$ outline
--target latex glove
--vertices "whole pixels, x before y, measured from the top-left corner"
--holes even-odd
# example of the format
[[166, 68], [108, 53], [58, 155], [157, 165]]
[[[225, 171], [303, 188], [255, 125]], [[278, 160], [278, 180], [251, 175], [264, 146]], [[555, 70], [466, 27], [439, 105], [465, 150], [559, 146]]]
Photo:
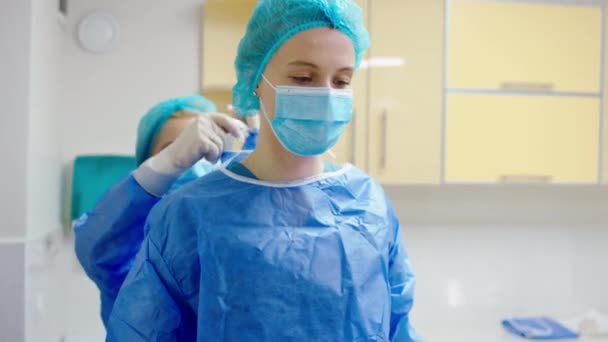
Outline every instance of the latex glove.
[[148, 164], [151, 169], [162, 174], [176, 174], [181, 173], [193, 165], [201, 159], [205, 159], [211, 163], [216, 163], [223, 151], [229, 135], [242, 140], [247, 129], [246, 125], [240, 121], [231, 118], [222, 114], [208, 114], [197, 116], [195, 121], [186, 128], [178, 137], [175, 141], [155, 156], [151, 157]]
[[220, 157], [230, 136], [243, 140], [248, 127], [243, 122], [218, 113], [210, 113], [197, 116], [194, 122], [181, 133], [176, 140], [156, 155], [150, 158], [135, 171], [134, 177], [143, 188], [150, 193], [157, 196], [162, 196], [175, 180], [185, 171], [201, 159], [205, 159], [211, 163], [216, 163]]

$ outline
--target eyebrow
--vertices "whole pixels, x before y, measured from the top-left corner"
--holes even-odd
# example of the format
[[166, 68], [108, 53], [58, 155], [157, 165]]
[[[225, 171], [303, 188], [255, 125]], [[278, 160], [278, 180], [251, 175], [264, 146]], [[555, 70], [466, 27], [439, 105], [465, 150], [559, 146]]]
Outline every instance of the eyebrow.
[[[303, 66], [310, 67], [315, 69], [319, 69], [319, 68], [316, 64], [309, 62], [297, 60], [289, 63], [288, 62], [288, 66], [296, 66], [294, 67]], [[341, 71], [354, 71], [354, 68], [352, 67], [344, 67], [337, 71], [343, 72]]]
[[297, 60], [292, 62], [291, 62], [287, 65], [290, 66], [306, 66], [311, 67], [317, 69], [318, 69], [318, 66], [313, 63], [302, 61]]

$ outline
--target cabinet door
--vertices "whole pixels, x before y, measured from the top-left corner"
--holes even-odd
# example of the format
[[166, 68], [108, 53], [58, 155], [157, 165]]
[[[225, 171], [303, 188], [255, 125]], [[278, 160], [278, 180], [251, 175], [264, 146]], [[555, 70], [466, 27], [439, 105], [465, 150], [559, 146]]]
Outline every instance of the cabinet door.
[[603, 171], [602, 180], [603, 184], [608, 185], [608, 96], [605, 95], [604, 103], [603, 122], [603, 130], [602, 153], [602, 164], [603, 162], [602, 171]]
[[372, 49], [368, 60], [370, 80], [369, 82], [370, 110], [368, 114], [369, 142], [368, 170], [370, 174], [384, 184], [436, 184], [440, 183], [441, 163], [441, 136], [443, 61], [444, 2], [440, 0], [383, 0], [371, 2], [371, 21]]
[[202, 78], [202, 90], [230, 90], [236, 82], [236, 76], [234, 65], [238, 45], [245, 32], [247, 24], [252, 14], [255, 4], [255, 0], [207, 0], [203, 7], [202, 32]]
[[229, 107], [232, 103], [232, 94], [231, 90], [226, 89], [222, 90], [212, 88], [208, 88], [203, 91], [203, 96], [210, 100], [216, 105], [218, 112], [225, 113], [230, 113]]
[[452, 88], [515, 89], [546, 91], [596, 93], [600, 91], [600, 75], [602, 35], [602, 10], [598, 7], [579, 5], [560, 5], [552, 4], [498, 1], [450, 0], [449, 5], [448, 54], [448, 85]]
[[[360, 68], [357, 72], [353, 80], [352, 85], [354, 93], [353, 108], [353, 122], [348, 126], [337, 145], [332, 148], [332, 151], [335, 155], [335, 160], [328, 158], [330, 160], [340, 164], [348, 162], [353, 164], [362, 169], [366, 169], [367, 155], [367, 112], [368, 108], [367, 91], [369, 77], [367, 68]], [[368, 5], [368, 0], [354, 0], [362, 9], [364, 14], [365, 22], [367, 22], [369, 10]]]
[[562, 183], [596, 183], [598, 174], [598, 164], [599, 100], [595, 98], [513, 96], [485, 95], [449, 95], [447, 102], [448, 113], [446, 143], [446, 182], [455, 182], [546, 181]]
[[[604, 91], [603, 114], [603, 121], [602, 152], [602, 172], [602, 182], [604, 185], [608, 185], [608, 95]], [[604, 76], [604, 89], [608, 89], [608, 77]], [[608, 57], [603, 61], [604, 65], [604, 70], [607, 70], [608, 66]], [[608, 56], [608, 44], [604, 44], [605, 53], [604, 56]]]

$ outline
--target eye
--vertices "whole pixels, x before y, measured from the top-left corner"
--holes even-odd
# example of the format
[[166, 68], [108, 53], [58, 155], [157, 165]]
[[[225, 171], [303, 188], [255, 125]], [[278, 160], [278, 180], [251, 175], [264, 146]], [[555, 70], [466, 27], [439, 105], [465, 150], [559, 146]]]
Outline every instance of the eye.
[[339, 79], [334, 81], [334, 84], [336, 88], [346, 88], [350, 86], [351, 85], [350, 80]]
[[307, 84], [311, 82], [312, 82], [312, 78], [307, 76], [291, 76], [290, 79], [291, 79], [297, 84]]

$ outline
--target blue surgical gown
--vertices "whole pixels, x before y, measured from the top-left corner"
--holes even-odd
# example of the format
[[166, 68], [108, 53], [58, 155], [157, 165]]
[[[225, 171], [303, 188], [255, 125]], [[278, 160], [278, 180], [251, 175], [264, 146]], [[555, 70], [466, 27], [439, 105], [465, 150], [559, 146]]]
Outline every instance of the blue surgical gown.
[[102, 321], [106, 324], [119, 290], [131, 267], [144, 238], [144, 227], [148, 214], [152, 208], [160, 199], [147, 193], [137, 182], [134, 178], [130, 175], [112, 187], [100, 200], [94, 209], [80, 218], [76, 223], [74, 228], [75, 236], [75, 249], [78, 260], [87, 274], [100, 289]]
[[268, 183], [241, 176], [224, 169], [210, 174], [183, 187], [163, 200], [152, 210], [146, 225], [146, 237], [133, 266], [120, 291], [108, 323], [107, 341], [419, 341], [408, 320], [413, 301], [414, 276], [400, 237], [399, 223], [381, 187], [365, 174], [350, 165], [336, 171], [300, 182], [284, 183]]

